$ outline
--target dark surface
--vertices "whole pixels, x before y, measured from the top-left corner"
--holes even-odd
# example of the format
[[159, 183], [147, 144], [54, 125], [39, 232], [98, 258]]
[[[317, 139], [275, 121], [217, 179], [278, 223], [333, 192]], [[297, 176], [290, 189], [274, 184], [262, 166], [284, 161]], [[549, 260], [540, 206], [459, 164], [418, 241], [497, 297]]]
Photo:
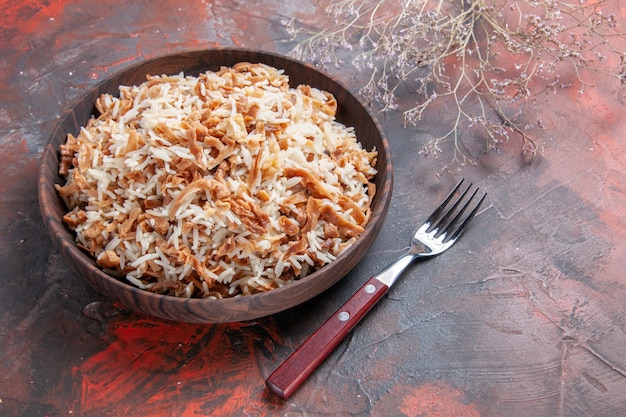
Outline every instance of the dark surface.
[[[555, 95], [544, 110], [539, 152], [530, 162], [520, 155], [521, 140], [514, 137], [497, 151], [477, 156], [478, 162], [455, 175], [443, 171], [450, 159], [449, 148], [436, 156], [422, 157], [417, 153], [428, 140], [442, 132], [445, 109], [428, 114], [417, 129], [403, 129], [400, 114], [390, 113], [379, 117], [390, 143], [395, 172], [394, 193], [385, 225], [366, 257], [339, 283], [306, 304], [260, 320], [231, 324], [182, 324], [154, 319], [110, 302], [74, 274], [50, 240], [39, 211], [36, 185], [40, 158], [59, 118], [84, 92], [112, 74], [138, 62], [167, 53], [222, 45], [286, 52], [290, 45], [280, 20], [290, 16], [313, 28], [327, 24], [320, 4], [283, 1], [238, 2], [222, 1], [158, 2], [98, 2], [50, 0], [0, 3], [0, 147], [3, 179], [0, 186], [0, 413], [7, 416], [114, 416], [245, 415], [606, 416], [623, 415], [626, 410], [626, 160], [624, 91], [602, 78], [581, 97], [572, 88]], [[367, 317], [288, 401], [281, 401], [266, 390], [263, 380], [361, 284], [405, 250], [413, 229], [456, 182], [461, 174], [489, 192], [486, 204], [468, 232], [453, 249], [435, 259], [414, 265]], [[348, 67], [330, 69], [333, 76], [357, 91], [359, 74]], [[460, 132], [469, 141], [473, 131]]]

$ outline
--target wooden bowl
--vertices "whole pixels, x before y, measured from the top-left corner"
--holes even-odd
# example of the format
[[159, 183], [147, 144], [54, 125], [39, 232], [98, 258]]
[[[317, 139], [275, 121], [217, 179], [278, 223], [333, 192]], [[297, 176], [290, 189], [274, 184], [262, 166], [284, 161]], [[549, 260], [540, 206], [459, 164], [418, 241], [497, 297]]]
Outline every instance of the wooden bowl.
[[[380, 230], [390, 203], [392, 187], [392, 165], [387, 141], [374, 117], [344, 86], [311, 66], [279, 55], [251, 50], [231, 49], [212, 49], [179, 53], [145, 61], [124, 70], [95, 86], [62, 115], [43, 154], [38, 183], [40, 207], [44, 221], [52, 239], [70, 266], [98, 291], [130, 308], [161, 318], [177, 321], [203, 323], [230, 322], [250, 320], [282, 311], [306, 301], [326, 290], [347, 274], [367, 252]], [[67, 209], [54, 188], [54, 184], [63, 184], [64, 180], [58, 175], [59, 157], [59, 145], [65, 142], [68, 133], [76, 134], [95, 111], [94, 102], [103, 93], [117, 94], [119, 85], [135, 85], [144, 82], [147, 75], [175, 74], [196, 75], [207, 70], [218, 70], [220, 66], [230, 66], [243, 61], [254, 63], [263, 63], [283, 70], [289, 75], [292, 88], [302, 83], [331, 92], [336, 98], [339, 106], [337, 120], [356, 129], [357, 138], [367, 150], [375, 146], [379, 154], [376, 168], [378, 172], [374, 180], [378, 190], [372, 202], [372, 216], [365, 230], [355, 243], [335, 260], [314, 273], [281, 288], [258, 294], [226, 299], [187, 299], [151, 293], [105, 273], [98, 267], [93, 259], [76, 246], [74, 234], [64, 224], [62, 219]]]

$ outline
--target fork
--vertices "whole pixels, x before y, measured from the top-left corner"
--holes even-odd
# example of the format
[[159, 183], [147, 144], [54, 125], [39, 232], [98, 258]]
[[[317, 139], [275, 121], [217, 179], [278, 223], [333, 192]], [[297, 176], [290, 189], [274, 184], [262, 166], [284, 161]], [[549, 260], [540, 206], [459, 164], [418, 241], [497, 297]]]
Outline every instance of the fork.
[[[486, 193], [475, 203], [479, 189], [477, 188], [470, 194], [471, 182], [449, 208], [448, 207], [465, 180], [461, 179], [439, 207], [438, 206], [419, 229], [414, 234], [409, 251], [366, 282], [319, 328], [268, 377], [265, 382], [270, 391], [281, 398], [288, 399], [339, 344], [354, 327], [387, 292], [409, 265], [418, 258], [430, 257], [440, 254], [450, 248], [458, 239], [474, 217], [485, 198]], [[474, 205], [469, 214], [464, 216], [465, 212], [472, 206], [473, 201]]]

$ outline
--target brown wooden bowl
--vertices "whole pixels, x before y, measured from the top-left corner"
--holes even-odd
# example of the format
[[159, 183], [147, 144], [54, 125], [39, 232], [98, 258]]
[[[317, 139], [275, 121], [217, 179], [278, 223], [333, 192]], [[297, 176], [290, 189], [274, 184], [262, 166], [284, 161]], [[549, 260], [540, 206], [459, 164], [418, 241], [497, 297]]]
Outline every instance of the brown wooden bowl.
[[[393, 178], [389, 147], [377, 121], [359, 101], [342, 85], [312, 66], [275, 54], [257, 51], [225, 48], [184, 52], [144, 61], [122, 71], [98, 84], [63, 114], [44, 151], [38, 181], [40, 207], [44, 221], [53, 241], [72, 268], [101, 293], [130, 308], [161, 318], [177, 321], [203, 323], [231, 322], [250, 320], [282, 311], [308, 300], [326, 290], [347, 274], [367, 252], [380, 230], [390, 203]], [[146, 75], [178, 74], [182, 71], [187, 75], [196, 75], [207, 70], [218, 70], [220, 66], [231, 66], [239, 62], [263, 63], [283, 70], [289, 75], [291, 87], [305, 84], [333, 93], [338, 103], [337, 120], [355, 128], [358, 139], [367, 150], [375, 146], [378, 151], [377, 174], [374, 181], [378, 189], [372, 203], [372, 216], [365, 230], [355, 243], [335, 260], [314, 273], [281, 288], [258, 294], [226, 299], [187, 299], [150, 293], [102, 271], [90, 256], [77, 247], [74, 234], [64, 224], [62, 219], [67, 209], [55, 190], [54, 184], [63, 184], [64, 180], [58, 175], [59, 157], [59, 145], [65, 142], [68, 133], [76, 134], [95, 112], [94, 102], [102, 93], [117, 94], [119, 86], [140, 84], [146, 80]]]

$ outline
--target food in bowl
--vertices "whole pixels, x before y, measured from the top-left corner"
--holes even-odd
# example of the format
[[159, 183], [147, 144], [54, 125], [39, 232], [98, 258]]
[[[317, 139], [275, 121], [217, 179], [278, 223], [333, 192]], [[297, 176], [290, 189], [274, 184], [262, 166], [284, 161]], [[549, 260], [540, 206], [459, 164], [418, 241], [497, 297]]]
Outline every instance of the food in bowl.
[[376, 190], [371, 180], [376, 174], [377, 149], [364, 150], [358, 142], [353, 129], [334, 120], [338, 105], [332, 94], [304, 85], [290, 88], [288, 76], [272, 66], [244, 62], [193, 76], [151, 76], [141, 85], [119, 87], [119, 98], [105, 93], [95, 102], [99, 115], [92, 117], [76, 136], [69, 134], [61, 149], [59, 172], [67, 181], [55, 187], [69, 209], [63, 220], [76, 233], [76, 244], [89, 253], [107, 273], [124, 277], [137, 287], [157, 293], [190, 298], [225, 298], [258, 293], [281, 287], [330, 263], [358, 238], [370, 218], [370, 205]]

